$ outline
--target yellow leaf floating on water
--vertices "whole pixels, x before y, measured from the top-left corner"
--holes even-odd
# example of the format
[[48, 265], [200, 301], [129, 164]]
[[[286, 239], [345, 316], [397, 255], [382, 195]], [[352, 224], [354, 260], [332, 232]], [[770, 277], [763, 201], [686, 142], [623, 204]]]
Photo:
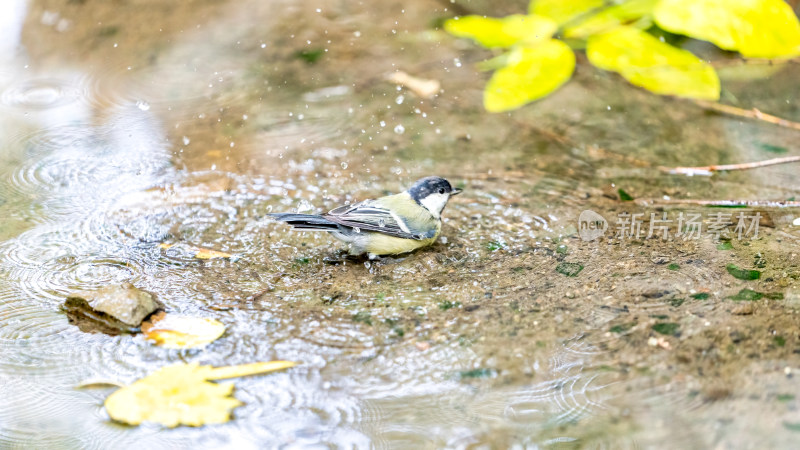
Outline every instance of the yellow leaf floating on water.
[[568, 38], [585, 38], [614, 28], [621, 25], [638, 21], [644, 21], [645, 25], [651, 23], [649, 18], [652, 14], [658, 0], [632, 0], [603, 9], [594, 14], [588, 16], [574, 25], [564, 29], [564, 36]]
[[517, 14], [501, 18], [490, 18], [474, 15], [465, 16], [447, 20], [444, 24], [444, 29], [449, 33], [457, 37], [468, 38], [487, 48], [510, 47], [519, 44], [530, 44], [550, 39], [557, 29], [557, 24], [552, 20], [546, 17], [534, 15], [525, 15]]
[[290, 361], [270, 361], [268, 362], [261, 362], [215, 368], [211, 370], [206, 378], [210, 380], [215, 380], [246, 376], [274, 371], [292, 367], [298, 364]]
[[227, 422], [233, 409], [243, 403], [230, 396], [234, 387], [232, 383], [218, 384], [207, 381], [205, 374], [209, 371], [206, 366], [200, 367], [196, 364], [165, 367], [111, 394], [104, 403], [109, 416], [114, 420], [134, 425], [144, 422], [155, 422], [171, 428], [179, 425], [200, 426], [206, 424], [217, 424]]
[[788, 58], [800, 55], [800, 22], [790, 6], [784, 0], [661, 0], [654, 12], [655, 22], [664, 30], [711, 42], [723, 49], [739, 51], [744, 57], [759, 58]]
[[208, 249], [198, 248], [194, 256], [199, 259], [207, 259], [226, 258], [230, 258], [234, 255], [227, 253]]
[[[198, 259], [213, 259], [232, 258], [234, 255], [227, 253], [214, 250], [196, 247], [189, 247], [188, 251], [192, 252], [194, 257]], [[176, 244], [159, 243], [159, 248], [164, 249], [169, 249], [176, 246]]]
[[142, 324], [141, 329], [147, 338], [162, 347], [175, 349], [203, 347], [219, 338], [225, 332], [225, 326], [217, 320], [209, 318], [202, 318], [162, 313], [158, 313]]
[[701, 99], [718, 100], [720, 92], [720, 81], [712, 66], [698, 58], [690, 52], [673, 47], [642, 31], [631, 27], [619, 27], [611, 31], [590, 37], [587, 43], [587, 56], [591, 63], [599, 68], [616, 72], [633, 84], [659, 94]]
[[88, 379], [79, 383], [75, 388], [77, 389], [96, 388], [111, 387], [115, 387], [119, 388], [124, 387], [124, 384], [116, 380], [108, 379]]
[[[109, 415], [115, 421], [136, 425], [146, 422], [154, 422], [169, 427], [175, 427], [179, 425], [198, 426], [223, 423], [230, 419], [231, 411], [242, 403], [231, 396], [234, 387], [232, 383], [217, 384], [208, 381], [212, 379], [223, 378], [215, 375], [223, 372], [240, 374], [227, 377], [250, 375], [268, 372], [292, 366], [281, 364], [261, 363], [215, 368], [191, 363], [165, 367], [113, 393], [105, 400], [104, 404]], [[263, 370], [257, 371], [252, 369], [260, 364]], [[286, 363], [281, 360], [271, 363]]]
[[604, 0], [532, 0], [529, 5], [529, 13], [550, 18], [560, 25], [565, 23], [574, 18], [604, 5]]
[[508, 65], [497, 70], [487, 84], [484, 93], [484, 106], [488, 112], [500, 112], [515, 109], [531, 101], [544, 97], [557, 89], [571, 78], [575, 65], [575, 56], [571, 49], [564, 43], [558, 40], [550, 40], [533, 47], [524, 47], [513, 50], [508, 59]]

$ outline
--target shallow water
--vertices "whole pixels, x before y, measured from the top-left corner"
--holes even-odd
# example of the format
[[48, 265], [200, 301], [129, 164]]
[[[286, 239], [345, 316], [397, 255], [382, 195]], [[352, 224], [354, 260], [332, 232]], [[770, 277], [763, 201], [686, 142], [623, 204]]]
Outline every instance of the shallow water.
[[[768, 217], [757, 239], [731, 240], [732, 250], [720, 249], [716, 240], [609, 239], [619, 214], [739, 213], [668, 202], [719, 199], [788, 200], [800, 191], [796, 164], [703, 177], [664, 175], [657, 167], [741, 162], [797, 153], [796, 132], [767, 124], [710, 114], [690, 103], [654, 97], [581, 63], [572, 82], [550, 98], [508, 115], [487, 115], [479, 104], [484, 78], [473, 66], [488, 54], [450, 38], [429, 25], [450, 14], [447, 2], [394, 2], [357, 5], [346, 2], [71, 2], [14, 0], [6, 5], [0, 89], [0, 398], [0, 448], [128, 448], [310, 447], [403, 448], [790, 448], [800, 436], [797, 372], [800, 368], [800, 289], [798, 209], [746, 209]], [[264, 217], [275, 211], [321, 212], [343, 203], [399, 191], [419, 177], [441, 174], [466, 191], [447, 207], [443, 238], [429, 249], [372, 263], [323, 264], [340, 246], [327, 236], [293, 233]], [[101, 404], [111, 390], [74, 388], [83, 380], [102, 378], [129, 382], [175, 361], [225, 365], [272, 359], [301, 360], [303, 365], [281, 373], [235, 380], [237, 398], [244, 402], [229, 424], [199, 428], [128, 427], [110, 422]], [[166, 350], [137, 337], [85, 334], [69, 324], [60, 306], [68, 293], [127, 281], [156, 294], [170, 311], [215, 318], [227, 326], [225, 335], [204, 350]], [[768, 80], [725, 81], [727, 100], [799, 121], [796, 84], [800, 65], [787, 64]], [[394, 69], [442, 82], [443, 91], [431, 101], [384, 80]], [[608, 237], [586, 243], [576, 231], [583, 210], [596, 211], [610, 221]], [[743, 303], [729, 299], [743, 288], [784, 295], [782, 300], [758, 300], [749, 316], [732, 313]], [[236, 254], [232, 260], [198, 261], [181, 248], [204, 247]], [[725, 271], [727, 263], [764, 272], [758, 281], [740, 281]], [[575, 277], [564, 276], [564, 262], [584, 266]], [[661, 323], [678, 324], [675, 333], [659, 334]], [[479, 3], [468, 7], [495, 14], [500, 12]], [[619, 187], [638, 201], [620, 202]]]

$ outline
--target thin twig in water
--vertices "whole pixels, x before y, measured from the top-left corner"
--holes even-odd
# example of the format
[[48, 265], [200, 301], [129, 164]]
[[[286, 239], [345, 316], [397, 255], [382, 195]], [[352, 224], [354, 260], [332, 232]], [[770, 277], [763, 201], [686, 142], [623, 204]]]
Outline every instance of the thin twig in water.
[[774, 208], [789, 208], [800, 207], [800, 201], [789, 200], [783, 201], [759, 200], [714, 200], [692, 199], [648, 199], [636, 199], [635, 203], [641, 205], [649, 206], [670, 205], [692, 205], [714, 207], [751, 207]]
[[783, 127], [800, 130], [800, 123], [781, 118], [776, 116], [764, 113], [756, 108], [749, 109], [745, 109], [723, 104], [715, 102], [711, 102], [702, 100], [694, 100], [695, 104], [705, 109], [730, 115], [759, 120]]
[[767, 160], [754, 162], [723, 165], [715, 165], [692, 167], [660, 167], [661, 170], [670, 174], [680, 174], [692, 176], [695, 175], [710, 175], [714, 172], [727, 171], [745, 170], [762, 167], [796, 162], [800, 162], [800, 156], [789, 156], [787, 157], [775, 158]]
[[757, 66], [761, 65], [774, 66], [778, 66], [786, 64], [795, 64], [800, 63], [800, 58], [784, 59], [741, 59], [736, 58], [730, 59], [712, 61], [710, 63], [714, 68], [744, 66]]

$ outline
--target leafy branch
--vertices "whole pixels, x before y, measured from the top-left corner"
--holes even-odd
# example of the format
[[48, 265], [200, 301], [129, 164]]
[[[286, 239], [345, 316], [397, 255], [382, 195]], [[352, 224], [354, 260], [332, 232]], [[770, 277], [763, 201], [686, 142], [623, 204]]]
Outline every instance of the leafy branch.
[[447, 20], [444, 29], [454, 36], [471, 39], [483, 47], [506, 49], [504, 53], [480, 64], [482, 70], [495, 70], [484, 91], [484, 107], [491, 112], [510, 111], [554, 92], [571, 78], [575, 67], [574, 48], [584, 48], [589, 62], [602, 69], [618, 73], [631, 83], [655, 93], [707, 101], [718, 101], [720, 94], [720, 79], [713, 66], [690, 52], [673, 46], [652, 34], [659, 30], [708, 41], [725, 50], [736, 51], [746, 58], [787, 59], [800, 56], [800, 23], [789, 5], [782, 0], [629, 0], [608, 6], [604, 0], [532, 0], [527, 15], [519, 14], [498, 18], [469, 15]]

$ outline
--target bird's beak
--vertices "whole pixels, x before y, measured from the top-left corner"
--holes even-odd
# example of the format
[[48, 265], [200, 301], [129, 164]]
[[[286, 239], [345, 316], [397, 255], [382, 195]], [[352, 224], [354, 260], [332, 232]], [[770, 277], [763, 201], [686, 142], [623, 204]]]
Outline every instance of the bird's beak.
[[450, 195], [451, 197], [459, 194], [463, 191], [461, 190], [463, 189], [455, 188], [451, 191]]

